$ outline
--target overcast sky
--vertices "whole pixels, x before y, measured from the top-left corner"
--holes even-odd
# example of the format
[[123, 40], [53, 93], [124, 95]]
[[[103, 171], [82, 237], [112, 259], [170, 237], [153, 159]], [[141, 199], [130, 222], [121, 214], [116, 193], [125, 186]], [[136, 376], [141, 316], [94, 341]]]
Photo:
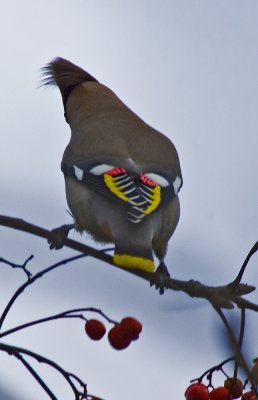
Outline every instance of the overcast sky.
[[[181, 219], [170, 244], [166, 261], [171, 274], [178, 279], [197, 279], [209, 285], [224, 284], [233, 279], [247, 253], [257, 239], [258, 214], [258, 133], [258, 4], [257, 0], [133, 0], [129, 1], [117, 0], [62, 0], [29, 1], [8, 0], [1, 5], [0, 24], [1, 63], [0, 68], [1, 137], [0, 154], [1, 214], [21, 218], [49, 229], [71, 221], [67, 210], [63, 178], [60, 168], [62, 153], [69, 139], [69, 127], [64, 120], [61, 97], [58, 90], [38, 89], [39, 69], [56, 56], [64, 57], [84, 68], [97, 79], [108, 86], [145, 121], [171, 138], [178, 149], [185, 184], [180, 193]], [[167, 292], [162, 298], [143, 281], [102, 263], [85, 259], [60, 269], [43, 278], [20, 297], [6, 322], [5, 328], [73, 307], [97, 306], [115, 320], [131, 314], [143, 322], [142, 338], [122, 353], [112, 350], [105, 339], [97, 344], [89, 341], [84, 333], [83, 324], [76, 321], [56, 322], [15, 334], [5, 341], [29, 348], [55, 360], [87, 381], [90, 391], [108, 400], [155, 399], [181, 398], [190, 380], [229, 355], [218, 334], [219, 322], [206, 302], [193, 300], [180, 293]], [[20, 264], [31, 254], [36, 255], [30, 266], [33, 272], [75, 253], [66, 249], [52, 253], [42, 239], [0, 227], [0, 256]], [[44, 400], [48, 397], [18, 361], [0, 353], [0, 385], [21, 400]], [[0, 302], [2, 308], [16, 287], [24, 281], [22, 273], [1, 264]], [[68, 400], [72, 398], [63, 382], [52, 372], [35, 364], [54, 390], [59, 399]], [[250, 283], [257, 284], [257, 257], [251, 263], [244, 279]], [[72, 233], [70, 237], [94, 245], [87, 237]], [[258, 353], [257, 342], [249, 351]], [[8, 396], [2, 395], [1, 400], [9, 400]]]

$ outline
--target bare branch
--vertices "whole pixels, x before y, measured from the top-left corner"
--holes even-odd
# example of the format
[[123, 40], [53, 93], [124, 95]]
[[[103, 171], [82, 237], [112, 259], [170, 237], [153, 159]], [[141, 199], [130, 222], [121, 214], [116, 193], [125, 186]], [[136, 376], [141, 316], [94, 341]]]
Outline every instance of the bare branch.
[[233, 302], [240, 308], [246, 307], [244, 308], [247, 309], [258, 312], [258, 305], [243, 298], [239, 297], [234, 297]]
[[22, 362], [22, 363], [31, 374], [45, 391], [47, 393], [51, 400], [58, 400], [57, 398], [45, 383], [42, 379], [37, 373], [25, 359], [18, 353], [14, 353], [13, 355], [20, 361]]
[[[164, 288], [184, 292], [191, 297], [204, 298], [219, 308], [233, 308], [235, 304], [241, 306], [242, 296], [255, 290], [255, 287], [251, 285], [241, 284], [238, 277], [231, 283], [225, 286], [213, 287], [207, 286], [195, 280], [185, 281], [179, 280], [167, 277], [168, 278], [164, 278]], [[153, 282], [153, 274], [139, 269], [126, 269], [115, 265], [111, 256], [103, 252], [90, 247], [78, 242], [66, 238], [64, 245], [105, 262], [127, 273], [130, 273], [150, 282]], [[53, 232], [44, 229], [26, 222], [22, 219], [18, 219], [5, 216], [0, 216], [0, 224], [9, 227], [20, 230], [48, 239], [52, 238]], [[250, 251], [241, 269], [242, 274], [252, 255], [258, 250], [258, 241]], [[245, 307], [257, 311], [252, 303], [246, 303]], [[50, 270], [62, 264], [64, 262], [60, 262], [50, 268]], [[5, 314], [0, 320], [0, 327], [1, 327]], [[19, 290], [23, 291], [25, 287], [22, 286]], [[71, 262], [72, 259], [68, 259], [66, 262]], [[48, 272], [47, 268], [44, 273]], [[39, 277], [39, 274], [34, 275]]]
[[237, 276], [233, 282], [230, 284], [233, 285], [238, 286], [241, 281], [246, 268], [248, 263], [251, 258], [256, 252], [258, 249], [258, 241], [257, 241], [252, 248], [248, 254]]
[[210, 368], [203, 373], [200, 377], [192, 379], [190, 382], [194, 382], [199, 381], [197, 382], [202, 382], [203, 379], [206, 375], [209, 382], [208, 386], [212, 386], [211, 383], [212, 378], [212, 374], [216, 371], [218, 371], [223, 370], [223, 366], [228, 363], [234, 360], [234, 356], [230, 357], [218, 364], [211, 368]]
[[18, 268], [23, 270], [27, 276], [28, 280], [29, 280], [32, 275], [32, 273], [28, 270], [27, 270], [26, 266], [29, 261], [35, 256], [32, 255], [28, 257], [23, 264], [16, 264], [7, 260], [3, 259], [5, 258], [0, 258], [0, 262], [4, 263], [12, 267], [13, 268]]
[[0, 321], [0, 330], [2, 326], [5, 319], [13, 304], [22, 292], [33, 283], [38, 279], [45, 275], [47, 273], [55, 269], [56, 268], [81, 258], [88, 256], [85, 254], [80, 254], [80, 255], [69, 258], [61, 261], [49, 267], [48, 267], [36, 274], [26, 282], [18, 288], [8, 303], [1, 316]]
[[243, 342], [245, 326], [245, 308], [241, 308], [241, 315], [240, 326], [239, 335], [236, 352], [235, 358], [234, 377], [234, 381], [237, 377], [237, 374], [239, 365], [238, 361], [241, 356], [241, 351]]
[[[212, 385], [212, 375], [214, 371], [221, 370], [224, 374], [223, 366], [230, 361], [235, 361], [234, 374], [234, 378], [236, 378], [239, 366], [244, 369], [250, 382], [254, 386], [253, 379], [244, 356], [241, 351], [244, 334], [245, 322], [245, 313], [247, 309], [258, 312], [258, 305], [247, 300], [241, 297], [252, 292], [255, 288], [254, 286], [240, 283], [249, 261], [258, 249], [258, 243], [257, 241], [248, 254], [235, 280], [227, 285], [215, 287], [207, 286], [197, 281], [192, 280], [188, 281], [184, 281], [171, 278], [169, 276], [164, 278], [164, 288], [176, 291], [182, 291], [192, 298], [196, 297], [206, 299], [211, 303], [223, 322], [231, 342], [234, 349], [234, 356], [229, 358], [202, 374], [197, 380], [200, 381], [206, 376], [211, 387]], [[23, 265], [17, 265], [0, 257], [0, 262], [7, 264], [14, 268], [21, 268], [27, 275], [28, 281], [19, 287], [10, 300], [5, 309], [0, 319], [0, 329], [13, 304], [23, 291], [38, 279], [56, 268], [86, 256], [91, 256], [109, 264], [124, 271], [135, 275], [151, 283], [153, 282], [153, 273], [149, 273], [138, 269], [125, 269], [115, 265], [111, 256], [104, 252], [109, 250], [97, 250], [78, 242], [65, 238], [64, 245], [84, 254], [82, 254], [63, 260], [44, 269], [40, 272], [32, 276], [30, 272], [26, 269], [26, 265], [32, 257], [28, 258]], [[57, 400], [55, 396], [38, 374], [24, 358], [23, 355], [31, 357], [38, 361], [48, 365], [60, 372], [72, 390], [76, 400], [87, 397], [86, 385], [80, 378], [62, 369], [59, 365], [52, 361], [28, 350], [0, 343], [0, 350], [4, 351], [18, 358], [35, 378], [46, 392], [52, 400]], [[3, 332], [0, 337], [6, 336], [32, 326], [54, 320], [65, 318], [75, 318], [87, 320], [83, 313], [90, 311], [100, 313], [109, 323], [117, 323], [104, 314], [101, 310], [91, 307], [89, 308], [79, 308], [70, 310], [23, 324]], [[0, 224], [9, 227], [33, 234], [47, 239], [51, 241], [53, 237], [53, 232], [28, 223], [23, 220], [4, 216], [0, 216]], [[221, 308], [232, 309], [235, 305], [241, 309], [241, 320], [238, 340], [236, 338], [234, 332]], [[76, 384], [83, 388], [83, 393], [77, 389]]]
[[111, 319], [104, 313], [99, 309], [92, 307], [88, 307], [86, 308], [80, 308], [68, 310], [65, 311], [54, 315], [29, 322], [18, 326], [1, 333], [0, 338], [7, 336], [11, 334], [32, 326], [51, 321], [59, 319], [74, 318], [82, 319], [86, 321], [87, 321], [87, 317], [86, 319], [83, 315], [79, 315], [75, 313], [86, 312], [92, 312], [97, 313], [100, 315], [110, 323], [115, 324], [118, 322]]
[[[60, 373], [64, 378], [67, 383], [70, 387], [74, 394], [75, 400], [79, 400], [82, 393], [76, 387], [71, 378], [75, 379], [75, 375], [70, 373], [66, 371], [56, 363], [53, 361], [36, 353], [26, 349], [15, 346], [9, 345], [4, 343], [0, 343], [0, 350], [4, 351], [10, 355], [14, 355], [16, 358], [20, 359], [22, 354], [26, 355], [36, 360], [40, 363], [44, 363], [44, 364], [48, 365]], [[77, 376], [76, 378], [77, 382], [82, 382]], [[37, 374], [34, 370], [35, 374], [35, 379]], [[52, 397], [53, 400], [56, 400], [56, 398]], [[37, 379], [38, 383], [40, 381]], [[86, 383], [84, 385], [86, 388]], [[24, 364], [24, 357], [23, 362]]]
[[[21, 219], [5, 216], [0, 215], [0, 225], [4, 226], [29, 233], [41, 237], [52, 240], [53, 236], [53, 232], [50, 231], [29, 223]], [[91, 247], [67, 238], [64, 242], [65, 246], [96, 258], [107, 263], [114, 265], [112, 257], [102, 251], [97, 250]]]
[[[251, 375], [250, 370], [246, 361], [241, 351], [241, 347], [239, 350], [239, 343], [237, 339], [236, 339], [233, 331], [229, 323], [222, 310], [214, 305], [214, 308], [217, 312], [221, 319], [225, 327], [229, 337], [231, 343], [234, 349], [235, 355], [235, 359], [238, 364], [245, 372], [250, 382], [253, 383], [253, 379]], [[241, 326], [239, 337], [240, 343], [242, 346], [243, 334], [243, 326]], [[240, 322], [244, 322], [244, 318], [242, 313], [242, 321]]]

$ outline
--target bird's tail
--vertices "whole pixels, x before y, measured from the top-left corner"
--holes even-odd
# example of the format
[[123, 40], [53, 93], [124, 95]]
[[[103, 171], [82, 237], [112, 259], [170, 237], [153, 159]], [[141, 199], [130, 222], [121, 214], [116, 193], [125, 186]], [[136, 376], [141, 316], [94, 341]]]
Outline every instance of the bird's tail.
[[115, 264], [121, 267], [130, 269], [135, 268], [144, 270], [148, 272], [154, 272], [155, 267], [152, 254], [152, 250], [147, 248], [134, 245], [130, 247], [131, 246], [124, 246], [121, 242], [120, 244], [116, 244], [115, 248], [115, 252], [113, 258]]
[[87, 81], [98, 82], [97, 80], [86, 71], [67, 60], [59, 57], [57, 57], [44, 67], [42, 69], [43, 80], [40, 82], [40, 86], [57, 86], [61, 93], [63, 100], [64, 105], [64, 109], [66, 109], [66, 105], [67, 99], [70, 94], [75, 87], [80, 84]]

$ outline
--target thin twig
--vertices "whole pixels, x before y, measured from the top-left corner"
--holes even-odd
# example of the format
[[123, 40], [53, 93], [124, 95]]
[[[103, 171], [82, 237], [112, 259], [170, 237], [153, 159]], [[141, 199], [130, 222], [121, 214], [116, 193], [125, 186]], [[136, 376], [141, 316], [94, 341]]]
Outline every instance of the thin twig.
[[71, 374], [70, 374], [61, 367], [58, 364], [51, 360], [36, 353], [26, 349], [15, 346], [9, 345], [4, 343], [0, 343], [0, 350], [7, 352], [10, 355], [24, 354], [29, 356], [41, 363], [43, 363], [50, 366], [59, 372], [64, 378], [72, 390], [75, 396], [75, 400], [79, 400], [80, 393], [72, 381], [70, 377]]
[[0, 334], [0, 338], [7, 336], [11, 334], [32, 326], [51, 321], [59, 319], [72, 318], [78, 318], [86, 320], [86, 318], [81, 315], [73, 315], [73, 314], [81, 312], [94, 312], [99, 314], [110, 323], [115, 324], [116, 322], [108, 317], [105, 313], [102, 312], [102, 310], [93, 307], [90, 307], [86, 308], [78, 308], [69, 310], [47, 317], [32, 321], [18, 326], [3, 332]]
[[237, 276], [234, 281], [229, 285], [234, 286], [238, 286], [241, 281], [246, 268], [248, 263], [251, 258], [258, 250], [258, 241], [257, 241], [252, 248], [248, 254]]
[[241, 351], [243, 342], [245, 326], [245, 308], [241, 308], [241, 312], [240, 327], [239, 335], [236, 353], [235, 358], [235, 362], [233, 379], [234, 381], [237, 377], [239, 363], [238, 361], [240, 354], [241, 356]]
[[82, 388], [83, 389], [83, 393], [82, 393], [84, 396], [87, 395], [87, 384], [80, 379], [79, 377], [72, 373], [68, 373], [71, 378], [72, 378], [79, 383], [79, 384]]
[[[222, 367], [229, 362], [234, 360], [234, 356], [233, 356], [231, 357], [230, 357], [213, 367], [207, 370], [199, 377], [191, 380], [190, 382], [196, 382], [194, 381], [202, 382], [203, 378], [207, 375], [207, 379], [210, 381], [211, 380], [210, 378], [215, 371], [223, 370], [222, 369]], [[211, 382], [209, 382], [209, 385], [211, 385]], [[209, 379], [208, 377], [209, 375]]]
[[37, 373], [25, 359], [18, 353], [13, 353], [13, 354], [18, 360], [22, 362], [22, 363], [31, 374], [45, 391], [47, 393], [51, 400], [58, 400], [56, 396], [53, 393], [42, 379]]
[[238, 364], [242, 367], [251, 383], [253, 380], [252, 376], [251, 376], [249, 368], [245, 359], [241, 351], [239, 353], [238, 348], [238, 342], [235, 337], [234, 333], [229, 323], [222, 310], [214, 305], [214, 308], [220, 317], [227, 331], [230, 340], [235, 352], [235, 358], [237, 358], [237, 360]]
[[12, 267], [13, 268], [18, 268], [23, 270], [27, 276], [28, 280], [31, 278], [32, 274], [29, 270], [27, 270], [26, 266], [29, 261], [35, 256], [32, 255], [28, 257], [23, 264], [16, 264], [7, 260], [3, 258], [0, 258], [0, 262], [4, 263]]
[[4, 321], [13, 304], [22, 292], [33, 283], [38, 279], [45, 275], [47, 273], [61, 266], [76, 260], [88, 256], [85, 254], [82, 254], [75, 256], [61, 261], [56, 263], [49, 267], [48, 267], [36, 274], [26, 282], [19, 287], [14, 294], [8, 303], [3, 312], [0, 319], [0, 328], [1, 330]]

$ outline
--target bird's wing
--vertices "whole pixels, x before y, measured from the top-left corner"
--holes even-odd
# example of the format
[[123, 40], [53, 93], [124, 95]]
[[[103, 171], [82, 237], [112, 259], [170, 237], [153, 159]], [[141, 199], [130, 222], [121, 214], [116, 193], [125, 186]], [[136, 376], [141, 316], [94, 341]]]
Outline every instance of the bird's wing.
[[102, 195], [106, 196], [115, 201], [127, 203], [128, 207], [127, 212], [129, 220], [135, 223], [141, 222], [145, 217], [161, 207], [164, 207], [173, 197], [177, 195], [182, 185], [182, 179], [169, 171], [161, 172], [141, 172], [136, 176], [128, 171], [124, 168], [119, 166], [102, 163], [90, 160], [82, 160], [69, 165], [63, 160], [61, 167], [64, 174], [74, 178], [77, 181]]

